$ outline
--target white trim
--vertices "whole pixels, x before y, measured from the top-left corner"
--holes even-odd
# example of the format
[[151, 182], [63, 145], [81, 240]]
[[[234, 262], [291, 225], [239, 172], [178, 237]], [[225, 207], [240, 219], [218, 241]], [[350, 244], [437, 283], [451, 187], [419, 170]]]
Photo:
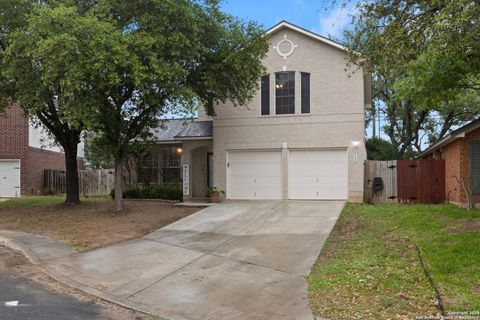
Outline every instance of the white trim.
[[334, 47], [341, 50], [348, 51], [348, 49], [344, 46], [336, 42], [323, 37], [312, 32], [299, 27], [285, 21], [282, 21], [268, 30], [267, 29], [266, 34], [271, 34], [284, 27], [287, 27], [298, 32], [317, 40]]
[[180, 137], [176, 138], [176, 141], [182, 141], [199, 140], [211, 140], [214, 138], [212, 137]]
[[181, 142], [177, 140], [147, 140], [143, 141], [140, 142], [144, 142], [158, 144], [181, 144]]
[[[285, 59], [289, 56], [293, 54], [294, 51], [297, 46], [289, 39], [288, 39], [285, 34], [285, 38], [279, 41], [277, 45], [273, 47], [277, 51], [278, 55], [279, 55]], [[283, 42], [285, 42], [289, 43], [291, 47], [289, 51], [287, 53], [283, 53], [280, 51], [280, 47]], [[286, 66], [283, 67], [286, 69]]]

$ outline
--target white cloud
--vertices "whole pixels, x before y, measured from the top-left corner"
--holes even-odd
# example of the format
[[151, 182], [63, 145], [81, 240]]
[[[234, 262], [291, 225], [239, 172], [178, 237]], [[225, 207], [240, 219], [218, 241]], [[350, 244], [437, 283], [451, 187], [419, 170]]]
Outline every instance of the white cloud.
[[321, 35], [328, 36], [334, 39], [338, 39], [342, 38], [342, 33], [345, 28], [351, 23], [351, 17], [356, 14], [358, 10], [354, 4], [351, 4], [346, 6], [340, 6], [331, 10], [327, 16], [320, 17], [320, 21], [319, 32]]

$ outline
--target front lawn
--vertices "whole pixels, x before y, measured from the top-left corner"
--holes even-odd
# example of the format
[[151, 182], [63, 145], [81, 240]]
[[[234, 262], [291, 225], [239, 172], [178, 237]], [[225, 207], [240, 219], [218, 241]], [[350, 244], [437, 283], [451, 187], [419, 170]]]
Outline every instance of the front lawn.
[[179, 207], [167, 202], [147, 201], [125, 201], [125, 213], [115, 213], [112, 199], [108, 197], [96, 197], [82, 198], [82, 204], [75, 206], [63, 205], [64, 197], [58, 196], [39, 196], [37, 197], [23, 197], [0, 202], [0, 229], [15, 230], [37, 234], [46, 235], [72, 245], [79, 251], [84, 251], [94, 249], [125, 240], [141, 237], [159, 228], [172, 223], [201, 209], [197, 207]]
[[418, 317], [439, 314], [443, 309], [447, 312], [480, 311], [480, 211], [467, 211], [452, 205], [363, 205], [347, 204], [334, 229], [324, 247], [308, 280], [311, 306], [315, 314], [333, 319], [414, 319]]

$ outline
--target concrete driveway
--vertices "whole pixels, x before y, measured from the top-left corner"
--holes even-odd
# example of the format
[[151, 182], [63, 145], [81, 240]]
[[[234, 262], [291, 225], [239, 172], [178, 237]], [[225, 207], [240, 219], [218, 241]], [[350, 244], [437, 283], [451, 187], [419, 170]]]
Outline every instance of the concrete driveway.
[[323, 244], [335, 223], [344, 203], [339, 201], [310, 202], [270, 201], [239, 201], [224, 203], [209, 207], [140, 239], [126, 242], [86, 253], [75, 254], [50, 260], [46, 267], [61, 279], [82, 289], [128, 306], [153, 313], [168, 319], [276, 319], [313, 319], [308, 303], [306, 278]]

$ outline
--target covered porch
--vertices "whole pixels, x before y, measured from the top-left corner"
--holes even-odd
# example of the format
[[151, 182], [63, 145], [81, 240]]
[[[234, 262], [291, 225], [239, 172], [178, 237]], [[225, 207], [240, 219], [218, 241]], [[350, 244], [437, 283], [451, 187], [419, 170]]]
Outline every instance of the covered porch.
[[208, 187], [213, 187], [213, 134], [212, 121], [170, 120], [154, 134], [154, 145], [150, 151], [140, 159], [135, 171], [135, 182], [138, 186], [159, 185], [182, 189], [183, 201], [203, 201], [208, 199]]

